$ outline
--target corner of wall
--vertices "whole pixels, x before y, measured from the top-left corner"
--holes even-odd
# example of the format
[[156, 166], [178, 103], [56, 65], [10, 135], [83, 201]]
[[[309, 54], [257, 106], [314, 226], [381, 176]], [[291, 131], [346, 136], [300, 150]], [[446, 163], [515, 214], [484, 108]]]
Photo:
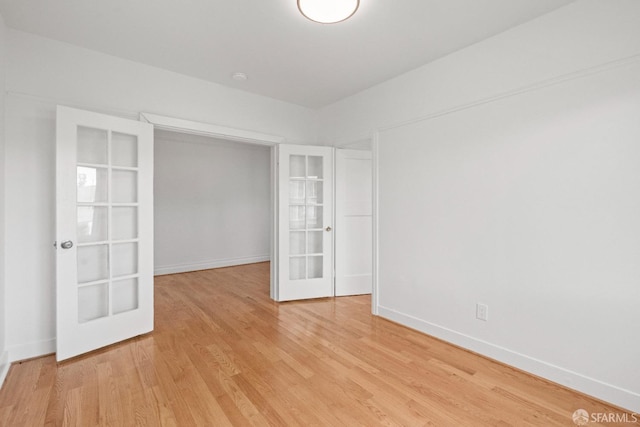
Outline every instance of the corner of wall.
[[8, 373], [10, 366], [10, 364], [8, 358], [8, 352], [4, 350], [0, 356], [0, 389], [3, 385], [5, 379]]
[[9, 366], [8, 359], [8, 354], [6, 350], [6, 323], [5, 282], [4, 278], [5, 274], [4, 262], [5, 252], [4, 248], [5, 242], [4, 234], [5, 224], [4, 207], [5, 203], [4, 188], [5, 183], [4, 172], [5, 168], [4, 147], [5, 134], [4, 125], [4, 119], [5, 113], [4, 109], [5, 99], [5, 67], [6, 59], [5, 48], [5, 28], [2, 16], [0, 14], [0, 386], [1, 386], [8, 371]]

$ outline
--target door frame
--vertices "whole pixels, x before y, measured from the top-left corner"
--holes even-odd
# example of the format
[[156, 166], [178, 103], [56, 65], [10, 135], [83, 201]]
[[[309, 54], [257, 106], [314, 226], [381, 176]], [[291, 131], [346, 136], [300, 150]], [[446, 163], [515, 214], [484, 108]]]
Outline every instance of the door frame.
[[142, 112], [139, 116], [139, 120], [154, 125], [154, 129], [204, 136], [239, 142], [266, 146], [270, 147], [271, 166], [270, 171], [270, 204], [271, 208], [270, 229], [270, 298], [277, 301], [278, 291], [278, 241], [277, 228], [278, 214], [277, 209], [278, 205], [277, 200], [277, 146], [286, 141], [284, 137], [246, 130], [177, 118]]

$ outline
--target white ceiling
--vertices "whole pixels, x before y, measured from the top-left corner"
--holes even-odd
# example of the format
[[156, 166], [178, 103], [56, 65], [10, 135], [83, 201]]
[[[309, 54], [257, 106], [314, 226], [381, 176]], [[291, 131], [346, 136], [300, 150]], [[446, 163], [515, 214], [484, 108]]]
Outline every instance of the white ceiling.
[[[565, 5], [574, 0], [363, 0], [356, 15], [343, 23], [327, 25], [313, 23], [300, 15], [294, 0], [0, 0], [0, 11], [7, 26], [98, 51], [258, 94], [314, 108], [324, 106]], [[246, 82], [236, 82], [230, 78], [236, 70], [249, 74]]]

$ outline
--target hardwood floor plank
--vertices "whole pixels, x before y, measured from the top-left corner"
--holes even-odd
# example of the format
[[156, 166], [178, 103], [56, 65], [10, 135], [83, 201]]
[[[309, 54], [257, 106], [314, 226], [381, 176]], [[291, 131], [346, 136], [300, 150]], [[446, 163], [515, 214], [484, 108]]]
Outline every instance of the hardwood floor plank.
[[237, 385], [232, 377], [227, 375], [224, 371], [219, 371], [221, 382], [226, 392], [226, 396], [228, 396], [246, 420], [253, 426], [267, 426], [269, 425], [267, 421], [260, 412], [256, 408], [254, 404]]
[[96, 365], [96, 372], [98, 384], [98, 398], [99, 420], [99, 424], [106, 425], [112, 425], [116, 423], [120, 414], [125, 413], [122, 407], [119, 393], [114, 378], [114, 374], [110, 362], [104, 362]]
[[[238, 385], [249, 398], [257, 403], [258, 409], [262, 412], [268, 412], [268, 419], [271, 425], [322, 425], [316, 417], [308, 411], [300, 411], [300, 403], [291, 392], [289, 385], [285, 386], [280, 386], [271, 376], [251, 371], [246, 371], [235, 376], [235, 380]], [[276, 413], [281, 422], [275, 424], [271, 422]], [[271, 414], [273, 410], [275, 414]]]
[[[371, 297], [361, 296], [281, 303], [269, 300], [269, 263], [249, 265], [158, 277], [155, 282], [155, 332], [57, 364], [52, 355], [12, 365], [0, 394], [0, 426], [180, 426], [544, 426], [572, 426], [572, 412], [581, 407], [591, 412], [622, 413], [621, 409], [509, 367], [370, 314]], [[589, 426], [616, 426], [591, 422]]]
[[65, 397], [65, 399], [62, 411], [62, 425], [74, 426], [89, 425], [91, 424], [85, 422], [82, 417], [82, 402], [81, 395], [82, 391], [80, 387], [77, 387], [70, 390]]

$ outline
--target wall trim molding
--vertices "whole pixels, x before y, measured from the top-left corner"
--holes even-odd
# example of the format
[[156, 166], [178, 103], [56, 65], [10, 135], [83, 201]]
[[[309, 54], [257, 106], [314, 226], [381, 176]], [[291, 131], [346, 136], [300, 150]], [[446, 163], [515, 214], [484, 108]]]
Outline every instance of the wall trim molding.
[[480, 355], [540, 377], [570, 389], [586, 394], [640, 414], [640, 394], [635, 393], [578, 373], [517, 352], [500, 346], [421, 319], [383, 306], [378, 306], [379, 316], [476, 353]]
[[9, 347], [8, 351], [9, 355], [9, 362], [13, 363], [14, 362], [46, 355], [51, 354], [56, 352], [56, 342], [55, 337], [51, 339], [43, 340]]
[[503, 99], [534, 91], [565, 82], [582, 78], [623, 67], [628, 66], [640, 61], [640, 53], [593, 66], [562, 74], [504, 91], [491, 96], [481, 97], [475, 100], [442, 109], [429, 113], [423, 113], [416, 116], [385, 124], [375, 126], [368, 131], [351, 135], [346, 138], [334, 140], [334, 146], [340, 147], [344, 144], [348, 144], [352, 141], [358, 141], [373, 138], [378, 133], [415, 123], [432, 119]]
[[285, 138], [278, 136], [247, 130], [228, 127], [214, 124], [182, 119], [144, 112], [140, 112], [140, 121], [151, 123], [157, 129], [186, 133], [235, 141], [263, 145], [273, 145], [285, 142]]
[[235, 258], [221, 259], [204, 261], [192, 263], [177, 264], [173, 265], [159, 266], [154, 266], [154, 276], [166, 275], [204, 270], [218, 268], [250, 264], [270, 261], [270, 257], [268, 254], [258, 256]]
[[13, 97], [32, 100], [30, 101], [54, 107], [62, 105], [72, 108], [81, 109], [98, 113], [135, 120], [139, 120], [139, 114], [138, 112], [121, 109], [109, 108], [101, 108], [94, 105], [91, 105], [75, 102], [71, 100], [64, 101], [64, 100], [22, 92], [8, 90], [5, 94], [9, 97]]
[[372, 205], [372, 258], [372, 293], [371, 297], [372, 311], [372, 315], [379, 315], [379, 156], [380, 134], [377, 130], [372, 137]]
[[374, 134], [420, 122], [429, 120], [454, 113], [515, 96], [557, 85], [566, 82], [583, 78], [624, 67], [633, 65], [640, 62], [640, 53], [634, 55], [611, 61], [602, 64], [559, 75], [559, 76], [537, 81], [533, 83], [498, 93], [492, 96], [483, 97], [473, 101], [448, 108], [431, 113], [418, 116], [391, 124], [378, 127], [374, 130]]

